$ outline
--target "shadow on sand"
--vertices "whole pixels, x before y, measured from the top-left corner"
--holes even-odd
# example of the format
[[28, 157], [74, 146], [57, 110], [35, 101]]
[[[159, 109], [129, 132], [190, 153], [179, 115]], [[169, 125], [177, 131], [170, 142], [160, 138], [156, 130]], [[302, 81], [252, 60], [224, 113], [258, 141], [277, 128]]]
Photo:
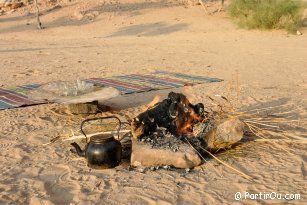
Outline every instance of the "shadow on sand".
[[162, 22], [157, 22], [159, 23], [144, 24], [134, 25], [121, 28], [120, 30], [106, 37], [111, 37], [130, 36], [154, 36], [168, 34], [179, 31], [188, 27], [188, 24], [183, 23], [171, 24], [170, 25]]
[[96, 46], [65, 46], [63, 47], [44, 47], [32, 48], [28, 48], [12, 49], [0, 49], [0, 53], [17, 52], [29, 52], [45, 50], [54, 50], [71, 49], [87, 48], [91, 48]]

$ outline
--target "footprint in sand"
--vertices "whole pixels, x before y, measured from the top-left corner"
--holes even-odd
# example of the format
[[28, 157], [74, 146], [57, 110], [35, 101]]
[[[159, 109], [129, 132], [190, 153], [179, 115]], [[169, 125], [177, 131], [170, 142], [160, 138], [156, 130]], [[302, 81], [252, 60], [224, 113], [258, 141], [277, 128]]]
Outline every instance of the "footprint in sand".
[[18, 73], [13, 75], [15, 77], [24, 77], [27, 76], [25, 77], [30, 76], [39, 76], [39, 71], [35, 70], [30, 70], [32, 69], [28, 70], [27, 70], [23, 72]]
[[0, 148], [1, 150], [7, 148], [11, 147], [15, 144], [12, 142], [2, 140], [0, 143]]
[[80, 188], [79, 184], [71, 180], [71, 171], [69, 167], [64, 165], [56, 165], [45, 168], [39, 174], [39, 179], [43, 181], [44, 183], [44, 187], [46, 192], [49, 197], [49, 200], [55, 204], [68, 204], [72, 203], [77, 200], [79, 200], [75, 198], [78, 197], [78, 193], [80, 192]]
[[20, 74], [22, 74], [28, 76], [38, 76], [39, 75], [39, 71], [35, 69], [31, 69], [27, 70], [24, 72]]

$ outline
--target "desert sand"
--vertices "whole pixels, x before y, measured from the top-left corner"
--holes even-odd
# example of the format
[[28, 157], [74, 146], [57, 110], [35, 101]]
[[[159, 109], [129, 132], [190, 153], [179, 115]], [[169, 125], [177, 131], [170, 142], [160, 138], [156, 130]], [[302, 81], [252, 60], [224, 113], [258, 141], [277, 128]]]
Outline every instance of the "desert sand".
[[[282, 31], [265, 31], [243, 30], [234, 25], [225, 11], [207, 16], [201, 6], [175, 1], [144, 1], [140, 0], [110, 1], [83, 1], [74, 0], [41, 5], [42, 14], [41, 20], [45, 29], [37, 31], [33, 7], [24, 7], [0, 16], [0, 53], [1, 65], [0, 86], [4, 87], [32, 83], [44, 83], [59, 80], [72, 80], [135, 73], [145, 74], [155, 70], [165, 70], [221, 78], [224, 82], [198, 85], [175, 90], [185, 93], [193, 103], [200, 102], [206, 103], [210, 95], [223, 95], [228, 97], [236, 107], [248, 106], [269, 102], [277, 103], [281, 102], [292, 103], [300, 108], [299, 114], [306, 120], [307, 74], [307, 28], [302, 28], [303, 35], [292, 35]], [[80, 158], [70, 151], [71, 147], [69, 142], [58, 142], [47, 146], [43, 146], [60, 131], [70, 128], [77, 129], [84, 116], [70, 114], [62, 105], [52, 104], [41, 105], [0, 111], [1, 126], [0, 131], [0, 204], [174, 204], [307, 204], [307, 145], [296, 143], [246, 142], [217, 156], [232, 166], [253, 177], [251, 181], [246, 179], [212, 159], [188, 173], [184, 170], [169, 171], [163, 169], [143, 172], [127, 170], [127, 162], [114, 169], [102, 170], [89, 169], [84, 159]], [[104, 102], [112, 107], [113, 111], [95, 115], [100, 116], [115, 114], [123, 118], [136, 116], [155, 95], [165, 97], [170, 90], [159, 91], [123, 96]], [[235, 200], [235, 193], [247, 191], [251, 193], [274, 192], [282, 194], [301, 194], [301, 200]], [[209, 8], [212, 12], [218, 7], [218, 3], [212, 3]]]

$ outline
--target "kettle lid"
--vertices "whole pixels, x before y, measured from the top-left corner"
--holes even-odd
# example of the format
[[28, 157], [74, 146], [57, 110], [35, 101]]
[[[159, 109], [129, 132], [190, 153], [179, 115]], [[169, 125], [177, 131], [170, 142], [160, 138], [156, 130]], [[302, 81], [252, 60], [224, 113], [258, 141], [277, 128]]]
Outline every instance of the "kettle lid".
[[90, 138], [90, 142], [99, 143], [104, 143], [109, 142], [114, 140], [114, 136], [111, 134], [99, 134], [95, 135]]

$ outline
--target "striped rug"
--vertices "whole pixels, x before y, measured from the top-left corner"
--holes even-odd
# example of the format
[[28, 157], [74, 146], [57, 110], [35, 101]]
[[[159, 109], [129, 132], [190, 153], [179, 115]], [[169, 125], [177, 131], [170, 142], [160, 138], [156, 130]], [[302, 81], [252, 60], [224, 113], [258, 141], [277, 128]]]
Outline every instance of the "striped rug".
[[32, 84], [30, 85], [26, 85], [8, 88], [4, 89], [0, 88], [0, 110], [4, 109], [20, 107], [21, 106], [38, 104], [43, 103], [29, 98], [27, 95], [31, 90], [37, 88], [41, 86], [37, 84]]
[[[195, 76], [185, 74], [169, 72], [161, 71], [157, 71], [149, 74], [136, 74], [117, 76], [110, 77], [104, 78], [94, 78], [84, 79], [85, 82], [90, 83], [103, 87], [108, 86], [113, 87], [117, 89], [123, 94], [128, 94], [147, 91], [165, 89], [182, 87], [183, 86], [189, 86], [204, 83], [219, 82], [223, 80], [209, 77]], [[28, 95], [30, 91], [37, 88], [41, 86], [37, 84], [33, 84], [29, 85], [26, 85], [8, 88], [0, 88], [0, 110], [38, 104], [47, 103], [45, 102], [38, 101], [31, 99]]]

